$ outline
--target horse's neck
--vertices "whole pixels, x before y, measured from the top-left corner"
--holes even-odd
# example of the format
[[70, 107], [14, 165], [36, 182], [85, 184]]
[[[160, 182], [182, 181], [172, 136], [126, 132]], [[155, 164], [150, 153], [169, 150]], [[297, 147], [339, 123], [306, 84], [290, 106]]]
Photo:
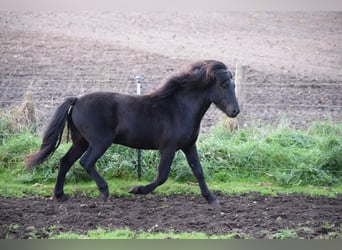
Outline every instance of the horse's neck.
[[190, 118], [194, 119], [195, 122], [199, 123], [210, 106], [211, 103], [204, 92], [201, 92], [197, 93], [180, 93], [177, 97], [176, 99], [178, 104], [180, 108], [184, 109], [187, 113], [185, 118]]

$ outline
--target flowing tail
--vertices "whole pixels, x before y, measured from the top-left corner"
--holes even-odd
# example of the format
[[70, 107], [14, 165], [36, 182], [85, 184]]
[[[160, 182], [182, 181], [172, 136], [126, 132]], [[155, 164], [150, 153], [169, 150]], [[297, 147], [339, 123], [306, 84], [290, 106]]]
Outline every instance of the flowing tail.
[[26, 168], [31, 169], [37, 165], [43, 162], [50, 156], [53, 154], [60, 144], [66, 122], [68, 118], [70, 107], [76, 103], [77, 99], [76, 97], [72, 97], [66, 99], [57, 109], [46, 130], [43, 136], [43, 140], [40, 149], [37, 153], [30, 155], [26, 156], [25, 160], [25, 164]]

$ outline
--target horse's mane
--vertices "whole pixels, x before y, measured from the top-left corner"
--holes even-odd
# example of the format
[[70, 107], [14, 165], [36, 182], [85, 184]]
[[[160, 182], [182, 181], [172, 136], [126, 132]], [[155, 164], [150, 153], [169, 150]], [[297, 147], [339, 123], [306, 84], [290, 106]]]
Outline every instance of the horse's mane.
[[183, 70], [179, 73], [174, 74], [163, 83], [158, 89], [148, 95], [161, 99], [169, 96], [173, 94], [179, 90], [185, 88], [190, 89], [195, 87], [198, 88], [203, 88], [207, 87], [212, 83], [215, 78], [218, 71], [227, 71], [226, 65], [221, 62], [213, 60], [204, 60], [195, 62], [189, 65]]

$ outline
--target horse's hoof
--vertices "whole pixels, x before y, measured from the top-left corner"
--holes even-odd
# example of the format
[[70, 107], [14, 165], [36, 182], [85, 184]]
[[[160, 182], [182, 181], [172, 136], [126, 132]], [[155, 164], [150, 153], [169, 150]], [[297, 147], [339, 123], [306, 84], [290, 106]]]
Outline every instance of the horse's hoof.
[[54, 197], [57, 202], [63, 202], [68, 200], [69, 198], [70, 197], [64, 194], [60, 194], [62, 195], [55, 195]]
[[134, 187], [130, 188], [128, 192], [130, 193], [137, 194], [142, 194], [141, 190], [139, 186], [132, 186]]
[[100, 197], [101, 197], [104, 202], [106, 202], [109, 196], [108, 194], [101, 193]]
[[208, 197], [207, 202], [211, 205], [218, 205], [219, 203], [217, 198], [213, 196], [209, 196], [211, 197]]

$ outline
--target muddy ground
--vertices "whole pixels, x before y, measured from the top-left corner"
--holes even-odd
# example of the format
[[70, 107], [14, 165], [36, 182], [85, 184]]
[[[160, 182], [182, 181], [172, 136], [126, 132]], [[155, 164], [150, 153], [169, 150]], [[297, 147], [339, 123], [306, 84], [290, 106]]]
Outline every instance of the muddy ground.
[[[157, 232], [203, 232], [209, 235], [216, 234], [221, 235], [234, 233], [236, 238], [250, 237], [255, 238], [269, 238], [276, 237], [281, 230], [289, 230], [293, 237], [297, 237], [309, 239], [322, 237], [333, 238], [341, 234], [342, 214], [342, 195], [336, 198], [316, 197], [297, 195], [260, 196], [254, 193], [236, 196], [226, 196], [218, 193], [219, 203], [215, 206], [207, 204], [201, 196], [178, 195], [163, 197], [153, 195], [143, 196], [136, 196], [129, 198], [111, 198], [106, 202], [96, 198], [73, 197], [63, 204], [47, 198], [34, 198], [12, 199], [0, 198], [1, 215], [0, 238], [27, 238], [31, 237], [46, 238], [62, 232], [76, 232], [83, 235], [89, 230], [94, 230], [100, 227], [106, 230], [122, 229], [129, 228], [134, 231]], [[287, 237], [291, 235], [285, 233], [277, 237]]]
[[[32, 92], [39, 132], [43, 130], [56, 107], [66, 96], [79, 95], [97, 90], [104, 90], [135, 94], [135, 75], [141, 75], [143, 79], [143, 94], [153, 90], [168, 76], [176, 71], [183, 65], [199, 59], [216, 59], [225, 62], [234, 73], [236, 64], [248, 64], [246, 94], [243, 112], [246, 127], [254, 123], [278, 125], [281, 120], [286, 120], [289, 126], [306, 127], [313, 121], [331, 120], [340, 123], [342, 119], [342, 12], [253, 12], [159, 13], [33, 12], [18, 13], [12, 12], [0, 12], [0, 106], [2, 113], [14, 109], [23, 102], [24, 94], [28, 91]], [[342, 197], [330, 198], [294, 195], [271, 197], [263, 197], [252, 194], [239, 196], [220, 196], [220, 204], [217, 208], [205, 204], [201, 197], [193, 196], [113, 198], [106, 203], [90, 198], [74, 198], [63, 204], [43, 198], [0, 198], [0, 237], [25, 238], [35, 235], [43, 238], [52, 233], [71, 231], [83, 233], [98, 226], [113, 229], [129, 227], [134, 230], [189, 232], [204, 232], [210, 234], [225, 234], [235, 232], [257, 238], [267, 238], [282, 229], [295, 229], [299, 237], [312, 238], [340, 231]], [[207, 113], [202, 123], [202, 132], [208, 131], [223, 117], [213, 106]]]

